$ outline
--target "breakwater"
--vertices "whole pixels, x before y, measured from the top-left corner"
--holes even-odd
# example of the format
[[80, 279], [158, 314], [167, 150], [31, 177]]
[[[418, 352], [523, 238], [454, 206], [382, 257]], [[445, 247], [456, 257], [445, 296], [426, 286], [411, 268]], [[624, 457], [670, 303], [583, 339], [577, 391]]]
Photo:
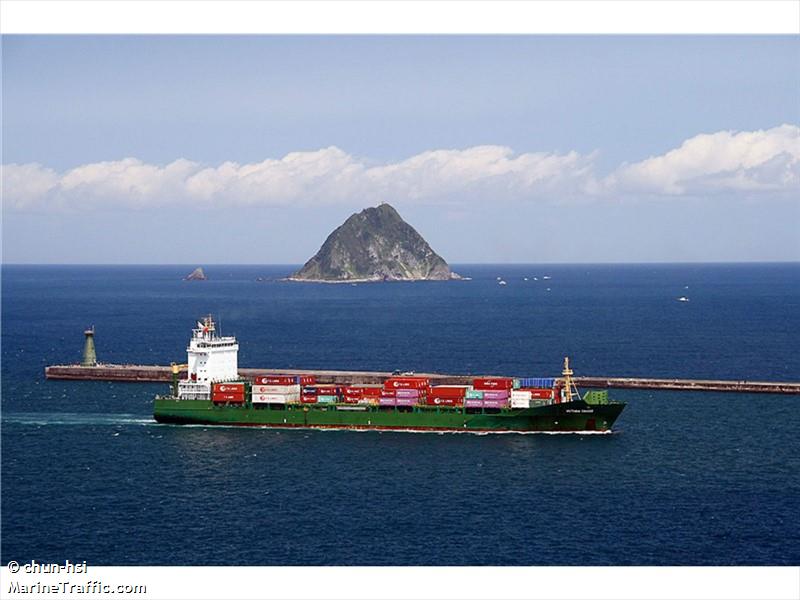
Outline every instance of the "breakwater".
[[[583, 376], [573, 378], [578, 386], [596, 388], [710, 391], [785, 394], [800, 394], [800, 382], [774, 382], [723, 380], [632, 378]], [[88, 367], [77, 365], [53, 365], [45, 368], [45, 377], [49, 379], [74, 380], [93, 380], [131, 382], [169, 382], [172, 378], [171, 366], [147, 365], [98, 364]], [[239, 368], [240, 375], [250, 379], [257, 375], [316, 375], [318, 383], [343, 384], [377, 384], [393, 374], [388, 372], [356, 371]], [[419, 376], [429, 377], [436, 384], [454, 385], [470, 383], [476, 375], [453, 375], [433, 373], [415, 373]], [[179, 377], [184, 378], [186, 374], [185, 370], [179, 372]]]

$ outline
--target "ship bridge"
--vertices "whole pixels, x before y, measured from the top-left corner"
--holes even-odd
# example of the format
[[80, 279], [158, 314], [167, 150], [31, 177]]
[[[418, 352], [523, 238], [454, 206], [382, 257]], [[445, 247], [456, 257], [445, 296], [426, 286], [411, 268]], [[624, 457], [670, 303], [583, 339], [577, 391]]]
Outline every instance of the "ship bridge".
[[213, 318], [209, 315], [197, 323], [187, 348], [187, 379], [179, 383], [179, 397], [207, 398], [212, 384], [217, 382], [232, 381], [239, 378], [238, 367], [238, 344], [234, 336], [218, 336]]

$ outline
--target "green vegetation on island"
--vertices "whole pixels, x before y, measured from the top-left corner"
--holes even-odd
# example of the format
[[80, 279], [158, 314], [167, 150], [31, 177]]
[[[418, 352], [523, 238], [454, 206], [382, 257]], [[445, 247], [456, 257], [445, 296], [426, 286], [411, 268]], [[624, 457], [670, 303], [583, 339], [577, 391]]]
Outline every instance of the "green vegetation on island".
[[345, 222], [330, 234], [318, 252], [298, 271], [288, 278], [294, 281], [357, 282], [436, 280], [461, 279], [458, 275], [452, 272], [446, 261], [436, 253], [415, 229], [403, 220], [393, 207], [385, 203], [375, 207], [370, 207], [350, 216]]

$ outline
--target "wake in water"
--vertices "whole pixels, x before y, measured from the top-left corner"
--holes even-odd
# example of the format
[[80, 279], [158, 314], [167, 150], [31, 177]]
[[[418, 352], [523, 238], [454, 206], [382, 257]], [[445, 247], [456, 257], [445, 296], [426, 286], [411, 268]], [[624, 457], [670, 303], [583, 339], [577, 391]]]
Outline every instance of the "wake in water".
[[454, 430], [448, 430], [444, 431], [440, 430], [404, 429], [380, 429], [336, 427], [326, 427], [324, 428], [308, 428], [320, 431], [349, 431], [387, 433], [410, 433], [425, 434], [448, 435], [472, 435], [483, 436], [506, 435], [583, 435], [602, 436], [615, 434], [619, 432], [610, 430], [604, 431], [506, 431]]
[[621, 433], [617, 430], [597, 431], [490, 431], [470, 430], [400, 429], [387, 429], [364, 427], [338, 427], [334, 426], [316, 427], [282, 426], [277, 424], [273, 425], [261, 425], [255, 424], [246, 426], [220, 423], [220, 424], [195, 423], [181, 424], [157, 424], [154, 420], [151, 424], [156, 424], [160, 427], [168, 427], [186, 429], [202, 429], [206, 430], [223, 429], [274, 431], [274, 432], [287, 431], [303, 432], [307, 434], [311, 432], [348, 432], [376, 434], [388, 434], [405, 433], [431, 435], [470, 435], [483, 436], [506, 435], [560, 435], [601, 436], [613, 435]]
[[110, 426], [127, 425], [156, 425], [154, 418], [130, 414], [81, 413], [4, 413], [1, 422], [20, 425], [44, 426], [59, 425], [69, 426], [102, 425]]
[[[152, 417], [143, 417], [139, 415], [123, 414], [78, 413], [14, 413], [2, 415], [3, 423], [33, 426], [83, 426], [90, 425], [113, 426], [139, 425], [146, 426], [172, 427], [186, 429], [244, 429], [240, 426], [224, 424], [185, 424], [177, 425], [157, 423]], [[619, 433], [618, 431], [515, 431], [435, 430], [405, 429], [384, 430], [380, 429], [341, 427], [305, 428], [299, 427], [261, 426], [257, 425], [245, 428], [278, 431], [304, 431], [378, 433], [382, 434], [401, 433], [448, 435], [461, 435], [465, 434], [482, 436], [499, 435], [557, 435], [604, 436]]]

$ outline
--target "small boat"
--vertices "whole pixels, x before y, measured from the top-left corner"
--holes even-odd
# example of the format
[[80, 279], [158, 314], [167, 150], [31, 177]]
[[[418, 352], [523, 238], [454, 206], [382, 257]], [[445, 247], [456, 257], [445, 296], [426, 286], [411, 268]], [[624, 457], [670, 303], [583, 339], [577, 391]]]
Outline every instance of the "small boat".
[[552, 278], [549, 276], [543, 276], [542, 280], [549, 280]]
[[507, 282], [501, 279], [501, 280], [498, 281], [498, 285], [502, 285], [503, 286], [507, 285]]
[[684, 296], [682, 296], [676, 299], [680, 302], [688, 302], [690, 301], [688, 297]]

